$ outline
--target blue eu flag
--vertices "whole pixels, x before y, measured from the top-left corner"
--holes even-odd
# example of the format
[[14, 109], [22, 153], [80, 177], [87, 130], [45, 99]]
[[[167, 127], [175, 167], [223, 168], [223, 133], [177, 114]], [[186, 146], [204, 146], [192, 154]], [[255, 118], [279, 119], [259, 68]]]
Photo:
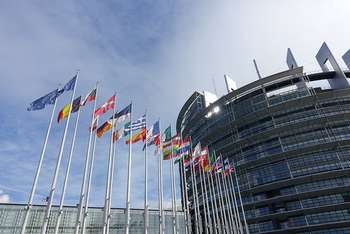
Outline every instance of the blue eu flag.
[[72, 79], [65, 84], [63, 88], [59, 90], [59, 94], [61, 94], [66, 91], [70, 91], [74, 89], [77, 77], [77, 75], [75, 75]]
[[55, 90], [49, 93], [44, 96], [39, 98], [31, 103], [29, 107], [26, 109], [29, 111], [33, 111], [43, 109], [46, 105], [50, 104], [54, 104], [54, 103], [56, 99], [59, 95], [59, 93], [58, 89]]

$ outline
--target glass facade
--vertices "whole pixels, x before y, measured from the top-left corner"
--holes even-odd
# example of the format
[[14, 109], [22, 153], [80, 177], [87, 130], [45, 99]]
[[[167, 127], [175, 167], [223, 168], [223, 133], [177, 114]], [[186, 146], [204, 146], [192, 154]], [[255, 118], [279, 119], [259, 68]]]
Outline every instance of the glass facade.
[[[20, 233], [24, 215], [24, 211], [25, 205], [13, 204], [0, 204], [0, 233]], [[45, 210], [45, 206], [34, 206], [30, 214], [28, 224], [26, 229], [26, 233], [41, 233], [41, 227], [43, 220]], [[87, 220], [86, 233], [102, 233], [102, 222], [103, 212], [102, 208], [90, 208]], [[69, 234], [70, 233], [74, 233], [74, 228], [77, 212], [77, 207], [64, 207], [59, 233]], [[112, 209], [110, 228], [110, 233], [125, 233], [125, 209]], [[131, 214], [130, 233], [144, 233], [144, 210], [131, 209]], [[149, 233], [159, 233], [159, 212], [155, 210], [149, 210]], [[171, 211], [165, 211], [165, 233], [172, 233], [172, 216]], [[57, 215], [57, 207], [53, 207], [53, 211], [49, 221], [49, 227], [47, 233], [54, 233]], [[181, 233], [185, 233], [184, 214], [178, 211], [177, 216], [179, 231]]]
[[[242, 196], [244, 208], [251, 233], [283, 233], [290, 229], [289, 233], [350, 233], [350, 89], [346, 87], [342, 89], [331, 89], [322, 87], [312, 88], [310, 84], [303, 88], [299, 88], [290, 81], [296, 77], [278, 77], [272, 82], [260, 84], [255, 87], [250, 83], [251, 91], [242, 87], [242, 94], [239, 89], [221, 98], [212, 105], [220, 107], [220, 112], [209, 118], [205, 116], [211, 107], [192, 113], [195, 121], [183, 123], [178, 130], [183, 137], [192, 136], [193, 146], [199, 142], [203, 145], [207, 145], [210, 151], [227, 158], [234, 163]], [[299, 78], [307, 83], [313, 80], [328, 79], [327, 74], [319, 73], [310, 78], [300, 73]], [[189, 200], [193, 210], [192, 186], [188, 186]], [[214, 193], [213, 198], [208, 194], [210, 200], [219, 199], [219, 195]], [[191, 176], [187, 173], [187, 180], [191, 185]], [[288, 91], [278, 91], [285, 87], [289, 87]], [[200, 187], [200, 178], [197, 176], [197, 183]], [[180, 114], [177, 120], [181, 122], [182, 117]], [[199, 208], [203, 213], [203, 206]]]

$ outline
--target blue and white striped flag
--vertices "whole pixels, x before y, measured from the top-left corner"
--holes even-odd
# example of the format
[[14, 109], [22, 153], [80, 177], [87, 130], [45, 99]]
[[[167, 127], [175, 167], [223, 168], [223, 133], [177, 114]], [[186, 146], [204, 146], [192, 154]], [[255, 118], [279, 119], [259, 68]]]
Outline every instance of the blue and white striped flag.
[[132, 131], [136, 131], [138, 130], [146, 127], [146, 115], [143, 115], [143, 116], [135, 121], [134, 120], [131, 124], [130, 122], [125, 124], [124, 129], [124, 131], [125, 135], [130, 133], [130, 129], [132, 129]]

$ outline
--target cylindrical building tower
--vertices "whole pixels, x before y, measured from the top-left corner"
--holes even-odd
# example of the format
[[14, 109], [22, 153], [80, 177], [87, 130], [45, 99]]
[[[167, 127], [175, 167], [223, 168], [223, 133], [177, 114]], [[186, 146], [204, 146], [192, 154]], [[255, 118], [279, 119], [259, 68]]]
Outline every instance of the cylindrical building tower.
[[[210, 152], [215, 152], [234, 163], [237, 174], [245, 212], [250, 233], [350, 233], [350, 87], [346, 85], [350, 72], [342, 71], [343, 77], [337, 70], [308, 74], [304, 73], [303, 68], [291, 66], [289, 70], [260, 79], [230, 92], [212, 103], [206, 103], [205, 93], [196, 92], [186, 101], [179, 114], [177, 121], [177, 131], [182, 133], [182, 137], [191, 136], [193, 144], [199, 143], [209, 147]], [[188, 186], [189, 202], [193, 202], [191, 186]], [[191, 177], [187, 171], [187, 181], [191, 182]], [[203, 207], [200, 203], [200, 210], [203, 216]], [[194, 211], [190, 210], [193, 218]], [[201, 182], [197, 181], [199, 187]]]

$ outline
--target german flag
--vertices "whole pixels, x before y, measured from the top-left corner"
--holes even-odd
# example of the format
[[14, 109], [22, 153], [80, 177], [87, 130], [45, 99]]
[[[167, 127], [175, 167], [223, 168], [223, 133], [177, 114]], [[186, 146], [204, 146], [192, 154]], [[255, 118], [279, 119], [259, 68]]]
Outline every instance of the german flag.
[[98, 128], [96, 134], [98, 138], [99, 136], [99, 138], [103, 136], [103, 134], [111, 129], [113, 125], [113, 121], [114, 120], [110, 119], [107, 121]]

